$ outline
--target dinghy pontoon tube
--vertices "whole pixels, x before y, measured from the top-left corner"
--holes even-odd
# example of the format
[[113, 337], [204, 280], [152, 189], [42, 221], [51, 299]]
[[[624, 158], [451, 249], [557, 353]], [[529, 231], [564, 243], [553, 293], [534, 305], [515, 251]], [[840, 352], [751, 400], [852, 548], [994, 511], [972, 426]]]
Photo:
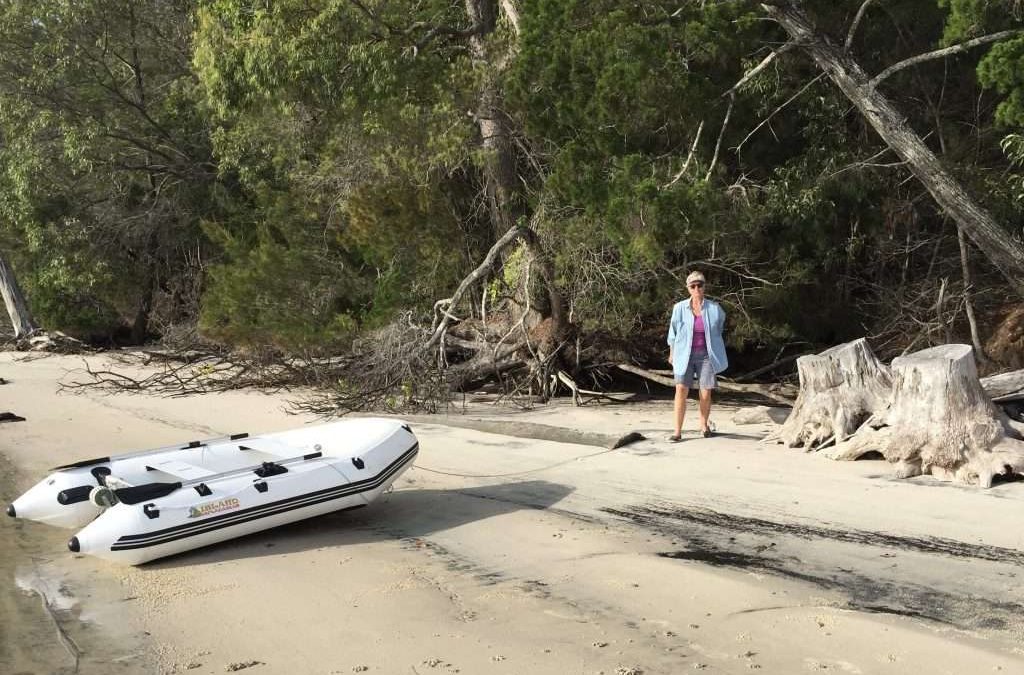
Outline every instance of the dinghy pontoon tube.
[[[91, 502], [89, 495], [96, 486], [106, 486], [106, 478], [113, 474], [120, 476], [130, 476], [144, 470], [146, 462], [157, 461], [176, 456], [192, 457], [199, 456], [208, 461], [207, 451], [216, 454], [219, 444], [245, 438], [249, 435], [242, 433], [130, 453], [81, 461], [57, 467], [52, 473], [14, 501], [7, 509], [8, 516], [41, 522], [60, 527], [77, 529], [87, 524], [103, 511], [102, 507]], [[141, 482], [149, 482], [152, 478], [144, 477]], [[226, 447], [220, 450], [230, 450]]]
[[[129, 564], [136, 564], [325, 513], [365, 506], [381, 494], [412, 464], [418, 451], [417, 440], [407, 425], [388, 419], [362, 419], [332, 423], [257, 437], [222, 440], [191, 448], [175, 446], [173, 451], [138, 453], [120, 458], [135, 457], [135, 473], [116, 475], [118, 487], [107, 487], [115, 481], [109, 476], [89, 487], [92, 497], [86, 502], [101, 514], [68, 541], [70, 550]], [[12, 504], [18, 517], [22, 516], [21, 503], [38, 485]], [[67, 469], [79, 480], [80, 466]], [[186, 451], [192, 451], [191, 463], [181, 459]], [[104, 497], [115, 504], [103, 509]], [[110, 465], [111, 470], [119, 470], [117, 460]], [[58, 480], [48, 486], [51, 490], [62, 483]], [[62, 471], [39, 483], [45, 485]]]

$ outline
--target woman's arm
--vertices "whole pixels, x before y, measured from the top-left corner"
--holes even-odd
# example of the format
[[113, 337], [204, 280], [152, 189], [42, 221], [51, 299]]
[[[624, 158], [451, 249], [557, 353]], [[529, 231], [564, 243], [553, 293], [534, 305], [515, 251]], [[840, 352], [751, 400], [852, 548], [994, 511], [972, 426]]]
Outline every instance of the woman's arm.
[[676, 336], [676, 308], [674, 305], [669, 323], [667, 341], [669, 348], [669, 354], [668, 361], [670, 365], [673, 365], [673, 356], [674, 344]]

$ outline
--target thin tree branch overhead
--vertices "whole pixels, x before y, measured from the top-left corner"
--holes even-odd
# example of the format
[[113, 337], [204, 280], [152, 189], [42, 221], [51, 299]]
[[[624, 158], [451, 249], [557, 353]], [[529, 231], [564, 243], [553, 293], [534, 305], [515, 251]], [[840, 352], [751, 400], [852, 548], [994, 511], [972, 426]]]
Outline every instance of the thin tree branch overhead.
[[1018, 29], [1002, 31], [970, 40], [948, 47], [918, 55], [893, 64], [871, 79], [868, 86], [874, 89], [880, 83], [894, 74], [906, 68], [929, 61], [947, 57], [951, 55], [963, 53], [975, 47], [999, 41], [1008, 38], [1024, 34], [1024, 30]]
[[848, 31], [844, 46], [845, 50], [849, 50], [851, 46], [857, 30], [868, 8], [873, 1], [874, 0], [864, 0], [854, 18]]
[[743, 86], [768, 66], [779, 56], [792, 49], [794, 45], [791, 43], [787, 43], [774, 50], [767, 56], [756, 66], [745, 73], [740, 80], [735, 83], [731, 88], [722, 94], [722, 97], [733, 95]]

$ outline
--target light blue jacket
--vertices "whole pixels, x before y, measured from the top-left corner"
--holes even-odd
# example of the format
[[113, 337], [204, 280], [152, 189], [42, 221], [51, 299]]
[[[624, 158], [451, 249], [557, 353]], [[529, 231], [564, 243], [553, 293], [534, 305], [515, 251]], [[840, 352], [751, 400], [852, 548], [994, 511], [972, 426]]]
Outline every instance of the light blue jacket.
[[[673, 372], [676, 377], [681, 377], [688, 363], [691, 349], [695, 317], [690, 307], [690, 300], [686, 299], [676, 304], [673, 308], [668, 330], [667, 343], [672, 348], [673, 362]], [[723, 331], [726, 315], [720, 305], [713, 300], [705, 298], [702, 313], [704, 320], [705, 339], [712, 368], [716, 374], [725, 370], [729, 366], [723, 338]]]

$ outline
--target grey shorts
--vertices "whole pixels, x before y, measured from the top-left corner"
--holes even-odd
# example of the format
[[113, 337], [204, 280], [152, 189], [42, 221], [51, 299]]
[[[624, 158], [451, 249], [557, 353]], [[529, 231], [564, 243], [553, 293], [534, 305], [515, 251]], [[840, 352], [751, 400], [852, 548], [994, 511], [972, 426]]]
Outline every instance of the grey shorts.
[[696, 381], [701, 389], [716, 389], [716, 378], [707, 353], [697, 353], [690, 355], [689, 361], [682, 375], [676, 375], [674, 379], [676, 384], [680, 384], [688, 388], [693, 388]]

